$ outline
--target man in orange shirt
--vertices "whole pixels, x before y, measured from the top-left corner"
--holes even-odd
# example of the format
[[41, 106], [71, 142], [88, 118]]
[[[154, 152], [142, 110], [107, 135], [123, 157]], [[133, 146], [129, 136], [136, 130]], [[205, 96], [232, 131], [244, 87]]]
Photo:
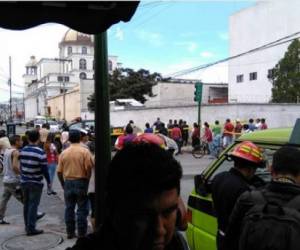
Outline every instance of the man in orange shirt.
[[94, 166], [94, 161], [92, 155], [88, 149], [81, 146], [80, 141], [80, 130], [69, 130], [69, 140], [72, 144], [60, 154], [57, 172], [59, 180], [64, 190], [65, 206], [65, 223], [66, 223], [68, 239], [75, 238], [75, 208], [77, 204], [76, 220], [77, 224], [78, 237], [85, 237], [87, 230], [87, 217], [89, 212], [88, 203], [88, 198], [87, 194], [89, 181], [91, 175], [91, 171]]

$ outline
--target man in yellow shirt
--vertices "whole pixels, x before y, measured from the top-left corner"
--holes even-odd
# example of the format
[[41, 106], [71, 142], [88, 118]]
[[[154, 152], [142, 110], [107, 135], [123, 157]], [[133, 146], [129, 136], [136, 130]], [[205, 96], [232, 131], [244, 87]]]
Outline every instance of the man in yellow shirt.
[[[89, 181], [91, 175], [91, 171], [94, 166], [94, 161], [92, 155], [87, 148], [82, 147], [80, 143], [80, 131], [76, 130], [71, 130], [69, 133], [69, 140], [71, 145], [60, 154], [57, 172], [59, 180], [64, 190], [65, 204], [65, 223], [66, 223], [68, 239], [75, 238], [75, 223], [76, 221], [78, 237], [85, 237], [87, 230], [87, 218], [89, 210], [88, 207], [88, 198], [87, 193]], [[75, 221], [75, 208], [77, 204], [76, 219]]]

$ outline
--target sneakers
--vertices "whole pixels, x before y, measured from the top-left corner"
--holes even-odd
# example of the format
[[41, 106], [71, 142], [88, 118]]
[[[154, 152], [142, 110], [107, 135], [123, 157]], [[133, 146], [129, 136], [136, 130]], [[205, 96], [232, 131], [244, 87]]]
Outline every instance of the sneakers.
[[11, 224], [3, 219], [0, 220], [0, 225], [8, 225]]
[[46, 213], [44, 212], [38, 212], [37, 215], [37, 220], [38, 220], [44, 217]]
[[32, 236], [44, 233], [44, 231], [42, 230], [37, 230], [36, 228], [36, 230], [28, 232], [27, 231], [27, 236]]

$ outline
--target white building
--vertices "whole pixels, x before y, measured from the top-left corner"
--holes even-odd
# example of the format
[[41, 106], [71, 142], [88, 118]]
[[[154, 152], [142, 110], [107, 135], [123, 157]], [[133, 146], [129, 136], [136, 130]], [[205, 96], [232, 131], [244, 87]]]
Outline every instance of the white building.
[[[27, 120], [33, 118], [38, 115], [49, 115], [49, 109], [47, 105], [47, 98], [61, 94], [70, 90], [79, 84], [81, 80], [90, 79], [94, 79], [94, 43], [93, 36], [81, 33], [70, 29], [65, 34], [62, 40], [59, 44], [59, 58], [41, 58], [38, 62], [34, 56], [31, 57], [29, 62], [26, 65], [26, 72], [23, 76], [25, 83], [25, 115]], [[111, 72], [115, 69], [120, 66], [116, 56], [109, 56], [108, 64], [109, 72]], [[85, 95], [90, 95], [93, 91], [83, 94]]]
[[[233, 14], [230, 18], [230, 29], [229, 33], [230, 47], [230, 56], [234, 56], [272, 42], [300, 31], [300, 17], [299, 13], [300, 7], [300, 0], [278, 0], [276, 1], [259, 1], [253, 6]], [[245, 55], [233, 60], [229, 60], [229, 102], [248, 103], [265, 103], [271, 100], [272, 92], [271, 94], [272, 84], [268, 78], [270, 71], [284, 55], [290, 42]]]
[[[179, 79], [173, 79], [172, 81], [166, 82], [158, 82], [152, 89], [154, 97], [147, 97], [146, 106], [149, 107], [178, 106], [179, 105], [188, 105], [197, 104], [194, 100], [195, 84], [198, 80]], [[203, 82], [202, 99], [202, 104], [215, 103], [228, 103], [228, 83], [211, 83]]]

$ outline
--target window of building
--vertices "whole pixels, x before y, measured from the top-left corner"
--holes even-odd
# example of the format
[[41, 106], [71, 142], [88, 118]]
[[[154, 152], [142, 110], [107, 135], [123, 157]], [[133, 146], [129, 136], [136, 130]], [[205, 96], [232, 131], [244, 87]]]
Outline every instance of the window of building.
[[257, 80], [257, 72], [251, 72], [249, 75], [249, 80], [252, 81], [253, 80]]
[[82, 54], [87, 54], [87, 47], [82, 47]]
[[80, 59], [79, 62], [79, 69], [84, 70], [86, 70], [86, 60], [84, 59]]
[[65, 77], [61, 76], [58, 76], [57, 79], [58, 82], [64, 82], [62, 81], [69, 82], [69, 76], [63, 76]]
[[109, 59], [108, 64], [109, 71], [112, 71], [113, 65], [112, 66], [112, 61], [110, 60]]
[[274, 74], [274, 70], [273, 69], [269, 69], [268, 72], [267, 78], [268, 77], [270, 80], [272, 78]]
[[72, 47], [68, 47], [67, 50], [68, 55], [72, 54]]
[[79, 76], [80, 79], [86, 79], [87, 77], [86, 73], [82, 72], [81, 72]]
[[239, 74], [241, 75], [237, 75], [236, 79], [237, 83], [243, 82], [243, 74]]

